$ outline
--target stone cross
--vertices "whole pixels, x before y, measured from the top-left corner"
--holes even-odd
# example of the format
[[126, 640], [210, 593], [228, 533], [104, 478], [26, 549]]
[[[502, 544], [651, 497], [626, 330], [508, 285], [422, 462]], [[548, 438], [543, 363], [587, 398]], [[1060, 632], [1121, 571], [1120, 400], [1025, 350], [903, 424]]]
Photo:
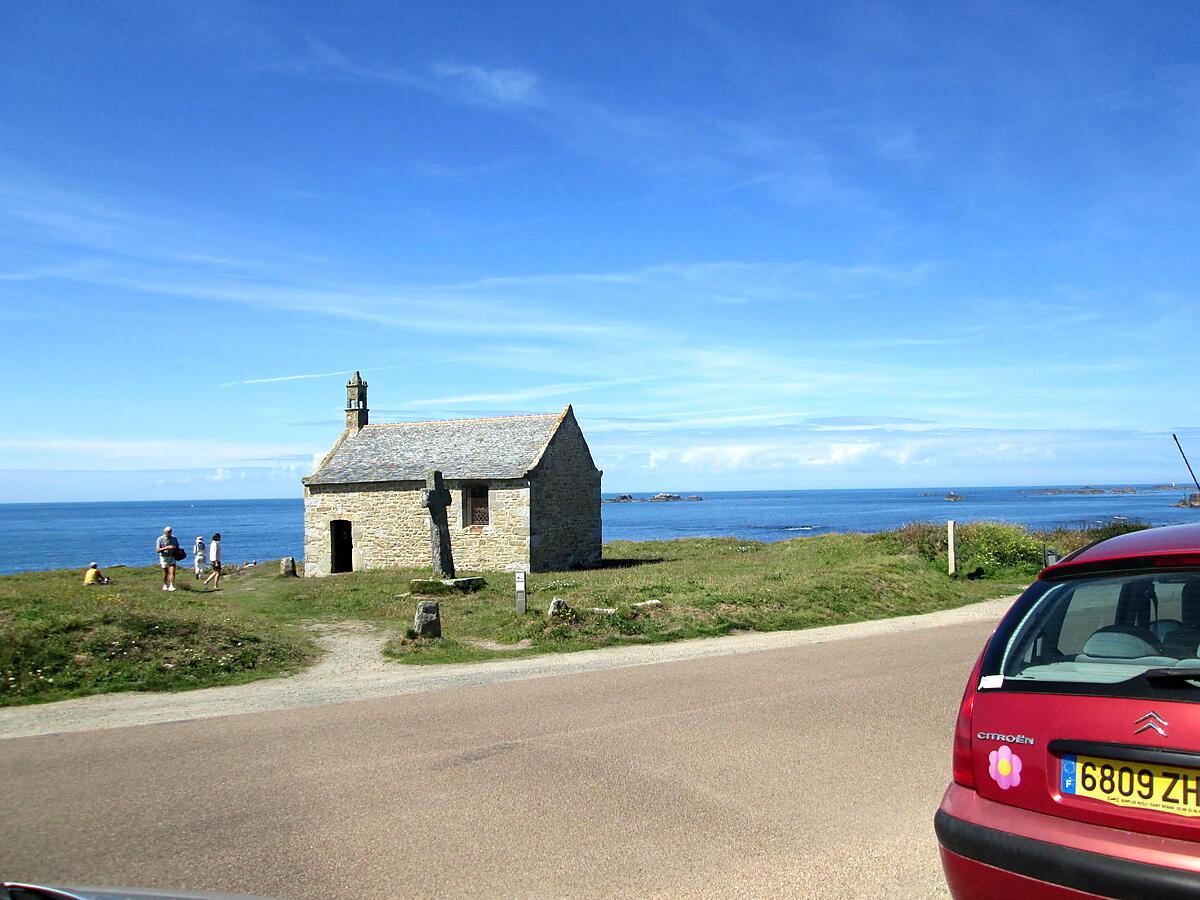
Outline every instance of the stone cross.
[[445, 487], [441, 471], [437, 470], [430, 470], [427, 475], [427, 482], [421, 496], [421, 505], [428, 510], [430, 519], [430, 536], [433, 573], [435, 577], [454, 578], [455, 574], [450, 537], [447, 509], [451, 503], [451, 494]]

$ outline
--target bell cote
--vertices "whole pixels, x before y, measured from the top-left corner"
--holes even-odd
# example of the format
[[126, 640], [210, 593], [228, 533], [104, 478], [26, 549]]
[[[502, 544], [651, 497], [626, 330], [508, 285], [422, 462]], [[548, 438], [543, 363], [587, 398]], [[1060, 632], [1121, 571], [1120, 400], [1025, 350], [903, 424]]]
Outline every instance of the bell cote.
[[369, 421], [369, 412], [367, 402], [367, 384], [357, 370], [346, 386], [346, 402], [345, 413], [347, 430], [357, 432], [367, 425]]

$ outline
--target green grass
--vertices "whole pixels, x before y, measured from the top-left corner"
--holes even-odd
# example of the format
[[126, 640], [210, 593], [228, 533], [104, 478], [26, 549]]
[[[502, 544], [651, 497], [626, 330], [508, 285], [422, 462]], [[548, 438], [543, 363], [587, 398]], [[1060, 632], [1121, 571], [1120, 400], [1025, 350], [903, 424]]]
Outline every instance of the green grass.
[[[1040, 566], [1040, 548], [1046, 540], [1062, 552], [1095, 539], [1091, 533], [1069, 531], [1031, 536], [1010, 526], [963, 526], [960, 559], [987, 561], [981, 579], [951, 578], [945, 574], [943, 526], [914, 525], [883, 534], [832, 534], [768, 544], [732, 539], [702, 539], [606, 544], [603, 569], [528, 575], [528, 613], [516, 615], [512, 574], [486, 573], [487, 587], [475, 593], [442, 596], [443, 640], [414, 640], [406, 635], [417, 601], [408, 591], [410, 579], [428, 576], [425, 569], [362, 572], [321, 579], [280, 578], [273, 565], [248, 569], [224, 579], [220, 592], [201, 587], [181, 568], [177, 593], [162, 593], [159, 569], [109, 569], [114, 585], [83, 588], [79, 571], [0, 576], [0, 706], [122, 690], [180, 690], [292, 673], [312, 661], [319, 653], [304, 625], [349, 619], [370, 621], [392, 636], [384, 651], [402, 663], [423, 664], [472, 661], [727, 634], [736, 631], [796, 629], [946, 609], [1022, 590]], [[549, 621], [544, 612], [553, 597], [565, 598], [575, 612], [565, 620]], [[635, 607], [645, 600], [660, 600], [660, 607]], [[614, 615], [591, 612], [592, 607], [617, 609]]]
[[142, 569], [113, 568], [114, 585], [83, 587], [80, 571], [61, 571], [0, 577], [0, 706], [125, 690], [177, 690], [232, 683], [297, 671], [317, 656], [318, 650], [301, 631], [247, 611], [234, 597], [244, 592], [253, 595], [252, 579], [243, 579], [236, 590], [205, 593], [180, 579], [181, 590], [174, 593], [161, 592], [161, 573], [157, 567]]
[[[488, 590], [442, 601], [444, 641], [396, 639], [384, 651], [400, 660], [416, 663], [452, 662], [721, 635], [739, 631], [795, 629], [933, 611], [1020, 591], [1029, 579], [967, 581], [949, 578], [931, 561], [886, 535], [847, 534], [821, 536], [768, 544], [732, 539], [691, 539], [660, 542], [615, 542], [605, 545], [606, 566], [600, 570], [529, 575], [529, 613], [522, 617], [514, 613], [512, 575], [489, 575]], [[544, 610], [555, 596], [565, 599], [576, 613], [570, 621], [549, 621]], [[529, 649], [499, 651], [478, 646], [483, 640], [511, 646], [526, 641]], [[634, 604], [657, 599], [662, 606], [639, 608]], [[616, 615], [591, 612], [592, 608], [616, 608]]]

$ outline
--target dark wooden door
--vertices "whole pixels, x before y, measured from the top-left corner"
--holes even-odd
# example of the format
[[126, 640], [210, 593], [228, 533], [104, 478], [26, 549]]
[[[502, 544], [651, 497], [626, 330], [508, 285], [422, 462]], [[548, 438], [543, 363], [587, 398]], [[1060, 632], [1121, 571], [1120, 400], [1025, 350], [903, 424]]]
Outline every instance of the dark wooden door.
[[353, 571], [353, 542], [351, 521], [345, 520], [334, 520], [330, 522], [332, 555], [331, 562], [331, 572], [336, 573]]

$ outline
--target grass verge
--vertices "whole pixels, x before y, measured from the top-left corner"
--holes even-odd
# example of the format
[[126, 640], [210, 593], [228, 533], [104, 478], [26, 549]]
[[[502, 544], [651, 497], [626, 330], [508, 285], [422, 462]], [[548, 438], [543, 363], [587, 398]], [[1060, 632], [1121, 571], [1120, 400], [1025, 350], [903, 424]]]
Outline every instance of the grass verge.
[[[1063, 552], [1110, 534], [1077, 529], [1033, 535], [1012, 526], [975, 522], [960, 529], [959, 557], [979, 578], [949, 578], [945, 572], [944, 526], [919, 524], [880, 534], [831, 534], [774, 543], [726, 539], [688, 539], [659, 542], [615, 542], [605, 545], [605, 566], [591, 571], [533, 574], [528, 577], [529, 612], [515, 613], [513, 575], [487, 572], [487, 586], [478, 592], [440, 597], [444, 638], [416, 641], [405, 635], [416, 605], [408, 583], [428, 573], [418, 569], [368, 571], [322, 579], [280, 578], [271, 566], [246, 569], [223, 580], [220, 592], [203, 588], [181, 569], [177, 593], [162, 592], [159, 568], [109, 570], [114, 585], [84, 588], [79, 571], [0, 576], [0, 706], [123, 690], [176, 690], [232, 683], [294, 672], [312, 661], [319, 652], [302, 625], [350, 619], [373, 622], [392, 634], [384, 653], [404, 663], [421, 664], [475, 661], [755, 631], [804, 628], [941, 610], [1021, 591], [1040, 566], [1043, 543]], [[573, 612], [550, 620], [544, 612], [554, 596], [566, 600]]]

